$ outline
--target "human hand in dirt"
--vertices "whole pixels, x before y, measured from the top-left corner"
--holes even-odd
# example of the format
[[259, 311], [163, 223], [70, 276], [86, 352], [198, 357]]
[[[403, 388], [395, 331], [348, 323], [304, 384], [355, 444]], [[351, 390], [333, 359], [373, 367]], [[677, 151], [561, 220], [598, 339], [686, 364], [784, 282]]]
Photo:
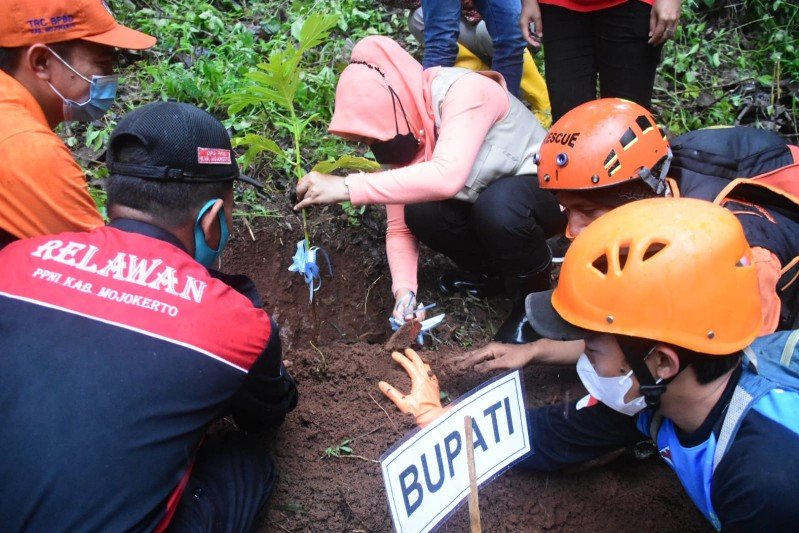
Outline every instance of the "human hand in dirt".
[[408, 320], [416, 319], [422, 322], [425, 318], [426, 314], [421, 303], [417, 303], [415, 293], [409, 289], [405, 288], [399, 288], [395, 294], [395, 304], [392, 313], [392, 317], [397, 324], [401, 324]]
[[680, 13], [682, 0], [654, 0], [650, 15], [650, 26], [649, 39], [648, 43], [654, 46], [658, 46], [662, 44], [673, 36], [678, 24]]
[[498, 370], [516, 369], [521, 368], [532, 361], [537, 353], [535, 343], [523, 344], [509, 344], [492, 342], [483, 347], [469, 352], [459, 357], [452, 359], [456, 369], [463, 371], [472, 368], [478, 372], [483, 373]]
[[[537, 0], [522, 0], [522, 8], [519, 23], [523, 37], [531, 45], [537, 48], [541, 46], [543, 35], [543, 27], [540, 8]], [[535, 26], [531, 31], [531, 22]]]
[[294, 210], [298, 211], [315, 204], [329, 204], [342, 202], [350, 200], [349, 191], [342, 177], [330, 175], [312, 171], [299, 180], [296, 190], [297, 197], [300, 201], [294, 206]]
[[517, 345], [492, 342], [482, 348], [469, 352], [464, 355], [451, 360], [457, 370], [463, 371], [473, 367], [478, 372], [483, 373], [498, 370], [518, 369], [533, 362], [540, 364], [554, 364], [567, 365], [576, 364], [584, 349], [584, 342], [580, 340], [576, 341], [560, 341], [548, 339], [541, 339], [530, 343]]
[[424, 427], [440, 416], [445, 411], [440, 402], [440, 390], [437, 378], [428, 364], [424, 362], [414, 350], [406, 347], [404, 355], [396, 351], [392, 353], [392, 359], [403, 367], [410, 377], [412, 382], [410, 394], [404, 395], [385, 381], [380, 381], [378, 385], [380, 391], [392, 401], [401, 412], [414, 415], [417, 425]]

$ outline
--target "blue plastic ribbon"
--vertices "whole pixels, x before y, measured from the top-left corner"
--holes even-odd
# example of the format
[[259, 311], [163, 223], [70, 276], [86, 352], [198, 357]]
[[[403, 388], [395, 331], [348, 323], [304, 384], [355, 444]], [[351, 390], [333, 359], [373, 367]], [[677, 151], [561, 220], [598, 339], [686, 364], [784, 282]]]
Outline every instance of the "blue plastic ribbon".
[[312, 302], [314, 294], [321, 286], [322, 282], [319, 267], [317, 263], [317, 252], [321, 252], [325, 259], [328, 267], [330, 277], [333, 278], [333, 269], [328, 255], [325, 250], [317, 246], [307, 248], [305, 239], [298, 241], [296, 252], [292, 259], [292, 265], [287, 269], [292, 272], [297, 272], [301, 274], [309, 288], [309, 301]]

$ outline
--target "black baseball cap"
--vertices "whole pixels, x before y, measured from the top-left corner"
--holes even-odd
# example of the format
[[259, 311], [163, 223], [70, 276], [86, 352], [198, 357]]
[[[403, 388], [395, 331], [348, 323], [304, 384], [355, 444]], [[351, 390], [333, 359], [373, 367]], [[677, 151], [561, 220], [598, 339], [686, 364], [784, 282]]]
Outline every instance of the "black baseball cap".
[[553, 290], [528, 294], [525, 300], [525, 306], [526, 316], [532, 328], [539, 334], [548, 339], [565, 341], [586, 339], [593, 336], [597, 333], [574, 325], [562, 318], [553, 306], [551, 301]]
[[[261, 183], [240, 173], [227, 131], [217, 118], [191, 104], [167, 101], [148, 104], [126, 114], [120, 121], [110, 137], [106, 157], [107, 168], [111, 174], [169, 182], [206, 183], [238, 180], [262, 188]], [[149, 164], [123, 163], [117, 161], [119, 146], [130, 136], [141, 142], [149, 157]]]

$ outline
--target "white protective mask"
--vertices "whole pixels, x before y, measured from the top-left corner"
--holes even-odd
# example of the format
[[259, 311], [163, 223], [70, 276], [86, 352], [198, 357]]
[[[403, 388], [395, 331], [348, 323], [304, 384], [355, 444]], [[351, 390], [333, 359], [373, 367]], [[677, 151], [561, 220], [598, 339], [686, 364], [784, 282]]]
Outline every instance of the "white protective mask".
[[612, 409], [626, 415], [633, 416], [646, 407], [646, 402], [644, 396], [640, 396], [627, 403], [623, 399], [632, 387], [632, 369], [628, 374], [618, 377], [605, 377], [598, 375], [584, 352], [577, 362], [577, 372], [583, 384], [591, 395]]

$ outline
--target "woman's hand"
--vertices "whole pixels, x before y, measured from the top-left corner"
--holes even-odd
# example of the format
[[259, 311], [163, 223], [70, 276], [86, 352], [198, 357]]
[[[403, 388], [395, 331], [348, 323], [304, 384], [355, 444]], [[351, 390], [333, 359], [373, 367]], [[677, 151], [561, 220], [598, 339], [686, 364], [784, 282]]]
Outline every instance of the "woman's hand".
[[297, 185], [296, 191], [297, 197], [300, 201], [294, 206], [294, 210], [298, 211], [308, 206], [316, 204], [330, 204], [342, 202], [350, 200], [349, 192], [347, 187], [344, 182], [345, 178], [312, 171], [301, 178]]
[[682, 0], [654, 0], [650, 16], [650, 38], [648, 43], [654, 46], [659, 46], [669, 39], [672, 38], [677, 27], [680, 15], [681, 5]]
[[[537, 0], [522, 0], [522, 8], [519, 23], [523, 37], [531, 45], [537, 48], [541, 46], [543, 34], [543, 26], [541, 16], [540, 8]], [[531, 32], [530, 24], [534, 24], [534, 28]]]
[[395, 304], [392, 313], [392, 317], [396, 323], [402, 325], [406, 320], [416, 319], [420, 321], [424, 320], [426, 315], [424, 311], [417, 311], [415, 310], [424, 306], [417, 304], [415, 293], [409, 289], [405, 288], [399, 288], [395, 294]]

